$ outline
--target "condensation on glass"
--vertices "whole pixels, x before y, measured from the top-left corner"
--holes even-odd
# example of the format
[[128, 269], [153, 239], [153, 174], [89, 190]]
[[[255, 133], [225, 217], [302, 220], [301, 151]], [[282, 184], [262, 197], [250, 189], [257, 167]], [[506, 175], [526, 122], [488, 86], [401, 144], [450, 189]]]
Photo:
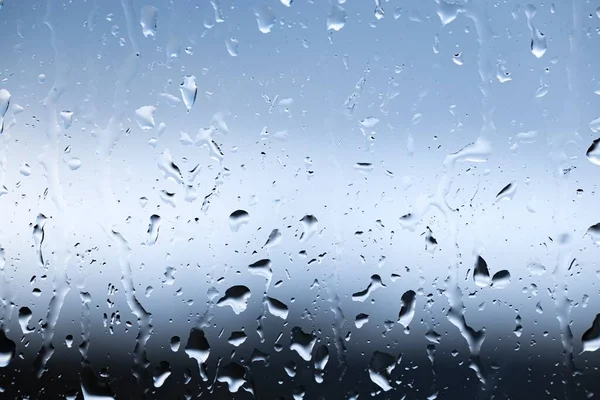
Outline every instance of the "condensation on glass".
[[541, 2], [462, 0], [180, 0], [0, 1], [0, 390], [2, 398], [128, 399], [132, 398], [339, 399], [483, 399], [536, 398], [581, 399], [599, 395], [600, 339], [600, 196], [600, 3], [592, 0]]

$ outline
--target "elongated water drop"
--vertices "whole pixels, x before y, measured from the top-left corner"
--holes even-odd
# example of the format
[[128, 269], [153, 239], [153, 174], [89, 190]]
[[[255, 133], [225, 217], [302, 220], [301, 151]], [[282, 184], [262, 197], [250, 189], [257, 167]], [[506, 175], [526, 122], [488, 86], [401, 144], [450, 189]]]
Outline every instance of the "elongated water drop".
[[158, 9], [153, 6], [149, 5], [144, 7], [143, 7], [141, 11], [140, 24], [142, 28], [142, 32], [145, 37], [152, 37], [156, 36], [156, 34], [158, 23]]
[[149, 246], [155, 244], [158, 238], [161, 222], [161, 218], [158, 214], [153, 214], [150, 218], [150, 220], [147, 232], [148, 236], [146, 242]]
[[586, 156], [589, 161], [594, 164], [600, 166], [600, 138], [599, 138], [595, 140], [594, 140], [586, 152]]
[[196, 100], [198, 88], [197, 89], [196, 78], [194, 75], [188, 75], [183, 77], [183, 80], [179, 88], [182, 98], [184, 104], [188, 112], [190, 111]]
[[476, 285], [480, 287], [487, 287], [490, 283], [490, 276], [487, 264], [485, 260], [479, 255], [476, 260], [473, 272], [473, 279]]
[[416, 292], [412, 290], [408, 290], [402, 295], [401, 300], [401, 308], [398, 317], [398, 321], [404, 328], [408, 328], [414, 316], [416, 307]]
[[296, 326], [297, 327], [292, 328], [291, 334], [291, 338], [290, 349], [297, 352], [304, 361], [310, 361], [312, 357], [312, 351], [316, 342], [316, 337], [311, 333], [305, 333], [301, 328]]

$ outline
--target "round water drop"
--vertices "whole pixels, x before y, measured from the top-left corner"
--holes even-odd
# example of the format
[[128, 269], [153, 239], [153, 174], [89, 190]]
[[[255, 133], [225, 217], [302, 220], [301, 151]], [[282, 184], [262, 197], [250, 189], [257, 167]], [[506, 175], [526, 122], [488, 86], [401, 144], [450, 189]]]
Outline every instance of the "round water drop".
[[80, 159], [78, 158], [72, 158], [68, 161], [68, 165], [71, 170], [77, 170], [80, 168], [81, 168], [82, 163]]
[[71, 348], [73, 343], [73, 335], [70, 334], [65, 337], [65, 343], [68, 348]]
[[229, 219], [229, 224], [231, 231], [236, 232], [240, 229], [241, 226], [246, 225], [249, 221], [250, 217], [248, 213], [244, 210], [237, 210], [230, 214]]
[[19, 172], [24, 176], [29, 176], [31, 173], [31, 169], [30, 165], [26, 163], [22, 163], [20, 167]]
[[181, 342], [181, 340], [179, 336], [173, 336], [170, 341], [170, 347], [173, 352], [177, 352], [179, 350]]

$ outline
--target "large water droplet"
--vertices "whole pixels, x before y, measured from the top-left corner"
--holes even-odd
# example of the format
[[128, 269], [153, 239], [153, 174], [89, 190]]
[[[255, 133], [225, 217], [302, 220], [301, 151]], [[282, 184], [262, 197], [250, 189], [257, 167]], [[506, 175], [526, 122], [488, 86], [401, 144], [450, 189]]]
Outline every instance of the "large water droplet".
[[10, 363], [15, 354], [16, 346], [14, 342], [6, 336], [4, 329], [0, 329], [0, 368], [5, 367]]
[[236, 362], [232, 362], [220, 368], [217, 378], [218, 382], [227, 383], [230, 392], [233, 393], [237, 392], [246, 382], [245, 379], [245, 371], [244, 367]]
[[416, 302], [416, 292], [412, 290], [408, 290], [402, 295], [401, 300], [401, 308], [398, 317], [398, 321], [404, 328], [408, 328], [415, 314]]
[[310, 361], [312, 357], [311, 353], [316, 343], [316, 337], [311, 333], [305, 333], [301, 328], [296, 326], [297, 327], [292, 328], [291, 335], [291, 340], [290, 349], [295, 351], [299, 354], [302, 359], [306, 361]]
[[153, 6], [149, 5], [142, 8], [141, 12], [141, 16], [140, 23], [142, 28], [142, 32], [145, 37], [155, 37], [156, 33], [158, 21], [158, 9]]
[[388, 391], [392, 389], [391, 382], [391, 373], [395, 366], [395, 358], [387, 353], [376, 351], [375, 350], [369, 363], [369, 376], [372, 382], [379, 386], [384, 391]]
[[473, 274], [473, 278], [476, 285], [480, 287], [487, 287], [490, 283], [490, 276], [487, 264], [485, 260], [480, 256], [478, 256], [474, 267]]
[[266, 34], [270, 32], [276, 21], [275, 16], [273, 12], [269, 7], [265, 6], [257, 7], [254, 11], [257, 21], [259, 31]]
[[21, 328], [21, 330], [24, 335], [30, 333], [34, 331], [34, 329], [29, 327], [29, 323], [32, 317], [32, 312], [30, 308], [26, 307], [22, 307], [19, 309], [18, 318], [19, 324]]
[[235, 314], [239, 314], [246, 310], [248, 302], [248, 300], [251, 296], [251, 292], [249, 288], [245, 286], [241, 285], [237, 285], [231, 287], [226, 290], [225, 294], [222, 298], [218, 300], [217, 305], [221, 307], [227, 306], [231, 307]]
[[591, 237], [595, 244], [600, 245], [600, 222], [589, 227], [587, 231], [586, 230], [586, 235], [588, 235]]
[[270, 297], [266, 297], [266, 303], [268, 311], [273, 315], [282, 319], [286, 321], [288, 314], [288, 307], [282, 302], [274, 298]]
[[204, 364], [208, 358], [210, 353], [210, 347], [207, 339], [203, 330], [197, 328], [193, 328], [190, 333], [185, 349], [186, 354], [190, 357], [195, 359], [198, 363], [201, 373]]
[[235, 331], [231, 333], [229, 339], [228, 337], [228, 342], [234, 346], [237, 347], [244, 343], [247, 339], [247, 335], [242, 331]]
[[149, 130], [155, 128], [154, 114], [157, 108], [153, 106], [143, 106], [138, 108], [135, 112], [136, 121], [139, 127], [144, 130]]
[[229, 224], [231, 231], [236, 232], [240, 229], [241, 226], [245, 225], [249, 222], [250, 218], [249, 213], [244, 210], [237, 210], [230, 214], [229, 219]]
[[600, 166], [600, 138], [599, 138], [595, 140], [594, 140], [591, 145], [586, 152], [586, 156], [590, 162], [596, 165]]
[[347, 14], [344, 8], [339, 5], [335, 4], [332, 7], [331, 11], [327, 18], [326, 22], [327, 26], [327, 30], [339, 31], [344, 27], [347, 18]]
[[158, 366], [154, 372], [153, 377], [153, 381], [154, 387], [159, 388], [163, 385], [166, 380], [171, 374], [171, 365], [166, 361], [161, 361]]
[[511, 276], [508, 270], [502, 270], [497, 272], [493, 275], [492, 280], [491, 286], [496, 289], [502, 289], [509, 285], [510, 283]]
[[364, 302], [369, 296], [373, 291], [379, 288], [385, 287], [382, 281], [380, 276], [376, 274], [371, 276], [371, 281], [367, 287], [367, 288], [361, 291], [357, 292], [352, 295], [352, 300], [359, 302]]
[[302, 224], [304, 230], [300, 237], [300, 242], [305, 242], [310, 239], [318, 229], [318, 222], [317, 218], [312, 215], [305, 215], [300, 221]]
[[583, 352], [589, 352], [598, 350], [600, 347], [600, 314], [597, 314], [595, 317], [591, 327], [587, 331], [586, 330], [582, 336]]

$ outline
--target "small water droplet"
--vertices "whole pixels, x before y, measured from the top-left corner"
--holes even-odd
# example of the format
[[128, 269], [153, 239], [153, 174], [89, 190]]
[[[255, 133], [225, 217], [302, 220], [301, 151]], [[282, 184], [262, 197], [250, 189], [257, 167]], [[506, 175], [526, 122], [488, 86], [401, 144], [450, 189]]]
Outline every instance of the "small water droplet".
[[72, 126], [74, 114], [72, 111], [65, 110], [61, 112], [60, 113], [60, 119], [65, 130], [69, 129]]

